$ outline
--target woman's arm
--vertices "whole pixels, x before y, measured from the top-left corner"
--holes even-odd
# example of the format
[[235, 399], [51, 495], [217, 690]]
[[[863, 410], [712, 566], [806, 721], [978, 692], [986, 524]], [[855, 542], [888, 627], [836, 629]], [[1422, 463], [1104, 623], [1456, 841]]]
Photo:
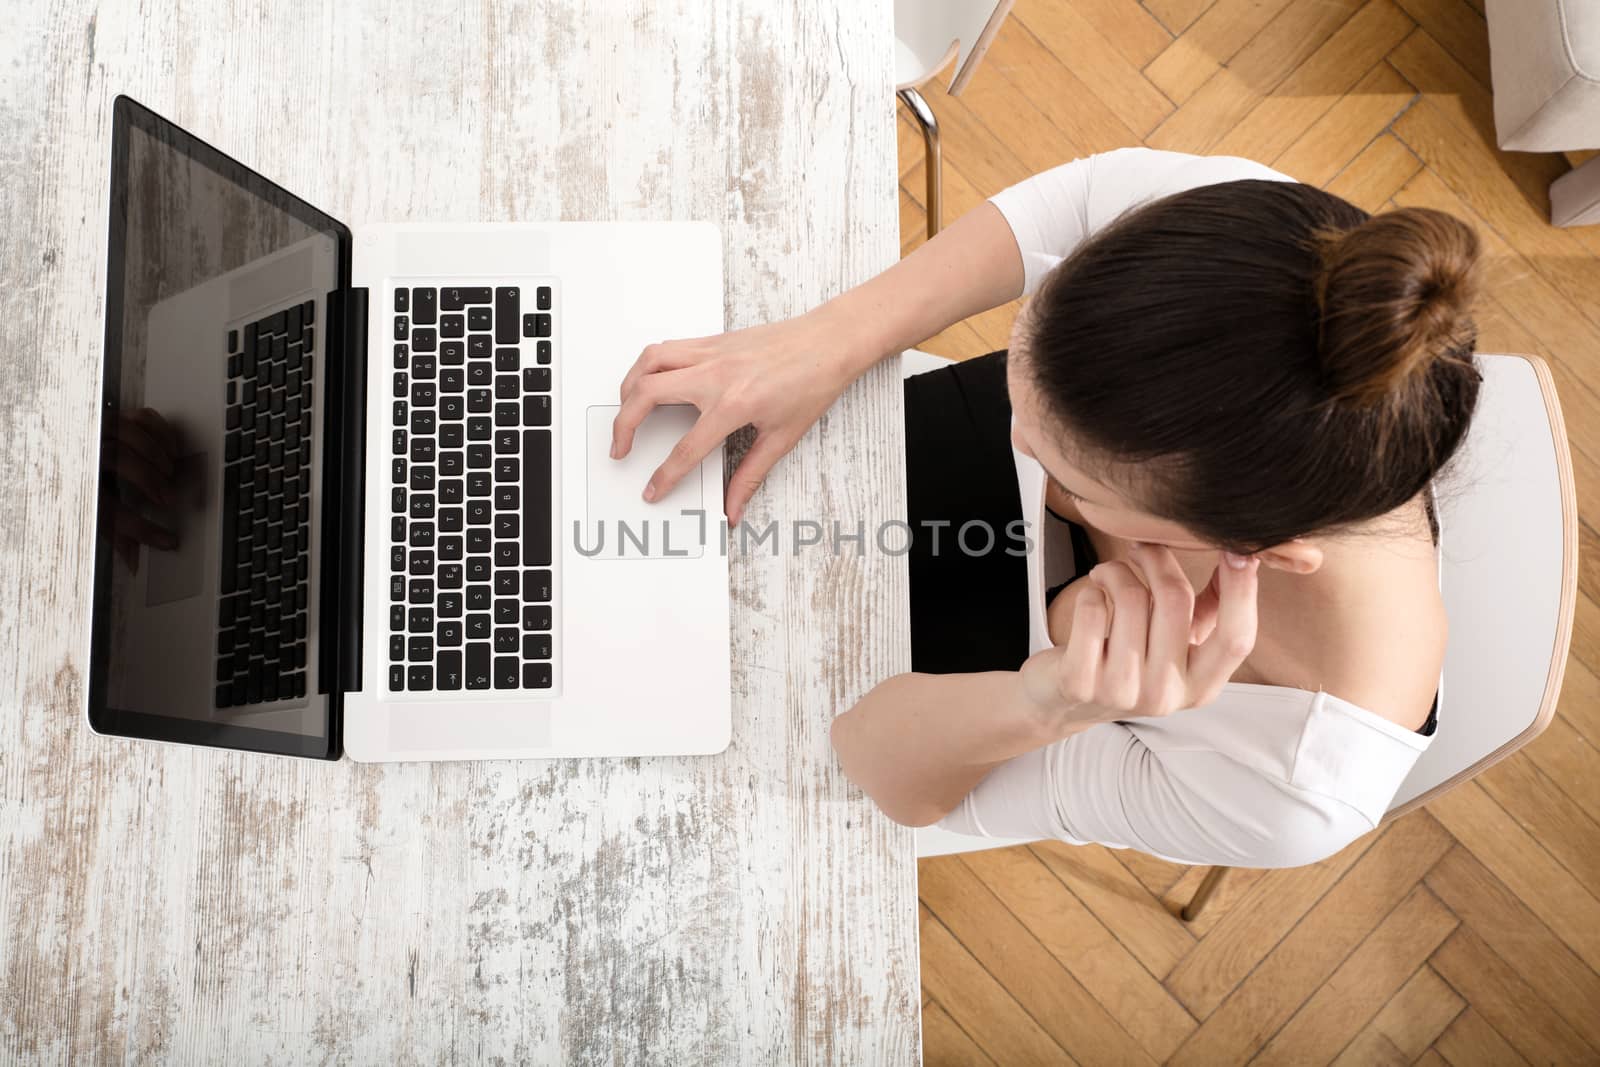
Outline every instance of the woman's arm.
[[1023, 258], [1005, 216], [985, 201], [883, 273], [796, 318], [702, 338], [669, 341], [646, 347], [620, 386], [621, 408], [614, 422], [612, 456], [627, 456], [637, 427], [657, 404], [693, 403], [701, 413], [698, 421], [653, 475], [644, 491], [647, 500], [664, 495], [732, 431], [751, 423], [757, 430], [756, 440], [730, 479], [726, 502], [727, 519], [734, 524], [768, 472], [854, 380], [882, 358], [897, 353], [967, 317], [1009, 301], [1022, 293]]
[[[884, 681], [833, 722], [831, 738], [844, 770], [895, 822], [925, 826], [944, 817], [996, 767], [1020, 755], [1059, 742], [1100, 723], [1163, 715], [1212, 702], [1256, 642], [1257, 562], [1228, 554], [1198, 597], [1170, 548], [1134, 543], [1129, 560], [1100, 563], [1085, 576], [1074, 600], [1067, 640], [1030, 656], [1019, 671], [956, 675], [905, 674]], [[1192, 639], [1207, 628], [1211, 632], [1200, 642]]]
[[895, 822], [911, 826], [928, 826], [946, 815], [999, 764], [1090, 727], [1090, 720], [1053, 727], [1023, 690], [1022, 675], [1016, 671], [956, 675], [902, 674], [880, 683], [847, 712], [834, 719], [830, 736], [843, 770]]
[[818, 313], [839, 323], [852, 324], [863, 332], [867, 362], [852, 369], [851, 381], [879, 359], [903, 351], [961, 321], [1019, 297], [1023, 286], [1023, 259], [1010, 225], [995, 204], [984, 201], [886, 271], [818, 307]]

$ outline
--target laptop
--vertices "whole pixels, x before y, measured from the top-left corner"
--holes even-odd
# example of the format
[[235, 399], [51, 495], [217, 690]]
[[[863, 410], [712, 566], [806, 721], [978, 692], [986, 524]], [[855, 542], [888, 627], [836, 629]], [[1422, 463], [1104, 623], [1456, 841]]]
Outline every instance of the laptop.
[[723, 467], [719, 449], [665, 499], [644, 503], [641, 488], [697, 415], [686, 405], [656, 408], [624, 461], [608, 456], [621, 379], [646, 344], [724, 329], [720, 231], [705, 223], [391, 224], [349, 227], [125, 96], [115, 100], [88, 721], [101, 734], [305, 757], [369, 761], [712, 754], [727, 747], [731, 725], [727, 559], [719, 544]]

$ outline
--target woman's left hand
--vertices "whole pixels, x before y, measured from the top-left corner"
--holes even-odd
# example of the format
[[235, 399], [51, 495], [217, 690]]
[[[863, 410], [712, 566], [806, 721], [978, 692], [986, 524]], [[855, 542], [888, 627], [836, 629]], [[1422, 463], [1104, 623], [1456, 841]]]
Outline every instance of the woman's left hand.
[[1209, 585], [1198, 597], [1170, 548], [1140, 543], [1134, 546], [1130, 560], [1102, 563], [1087, 574], [1073, 606], [1071, 632], [1066, 642], [1032, 655], [1021, 668], [1023, 687], [1049, 730], [1131, 718], [1161, 716], [1212, 702], [1255, 645], [1258, 559], [1224, 555]]

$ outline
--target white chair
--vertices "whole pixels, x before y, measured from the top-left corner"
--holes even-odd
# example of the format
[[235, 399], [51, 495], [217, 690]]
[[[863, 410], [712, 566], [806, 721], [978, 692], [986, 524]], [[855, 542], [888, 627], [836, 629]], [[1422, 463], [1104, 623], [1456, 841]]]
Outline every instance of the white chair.
[[[1441, 585], [1449, 627], [1436, 734], [1392, 800], [1383, 824], [1424, 804], [1510, 755], [1542, 733], [1555, 711], [1569, 648], [1577, 591], [1579, 519], [1568, 442], [1552, 376], [1543, 360], [1532, 356], [1479, 354], [1483, 382], [1471, 430], [1437, 485], [1443, 552]], [[916, 830], [919, 857], [1024, 843], [957, 834], [931, 827]], [[1228, 868], [1212, 867], [1182, 914], [1192, 920]], [[949, 360], [909, 350], [902, 363], [905, 377], [946, 365]]]
[[954, 59], [957, 65], [947, 91], [953, 96], [962, 92], [1010, 9], [1014, 0], [895, 0], [896, 90], [922, 131], [925, 147], [927, 236], [931, 239], [940, 228], [942, 194], [939, 131], [934, 113], [919, 91]]

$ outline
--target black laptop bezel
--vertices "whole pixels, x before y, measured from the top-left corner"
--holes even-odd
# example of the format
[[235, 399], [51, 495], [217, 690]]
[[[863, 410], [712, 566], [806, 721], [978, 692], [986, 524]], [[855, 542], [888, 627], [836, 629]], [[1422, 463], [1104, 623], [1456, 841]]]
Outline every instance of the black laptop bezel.
[[[323, 588], [320, 592], [327, 649], [318, 676], [327, 701], [326, 735], [318, 737], [110, 708], [106, 703], [110, 590], [114, 563], [111, 538], [99, 533], [107, 528], [109, 496], [99, 490], [99, 471], [116, 446], [106, 443], [96, 458], [97, 504], [87, 713], [90, 726], [100, 734], [320, 759], [338, 759], [342, 752], [343, 694], [360, 648], [340, 648], [342, 636], [352, 629], [338, 618], [360, 576], [326, 566], [329, 560], [349, 560], [360, 531], [360, 510], [340, 512], [361, 494], [340, 490], [340, 481], [358, 468], [364, 426], [332, 413], [358, 411], [363, 353], [352, 340], [359, 317], [345, 313], [351, 298], [352, 233], [346, 225], [127, 96], [115, 98], [112, 128], [104, 348], [102, 354], [101, 420], [115, 412], [119, 400], [126, 243], [129, 131], [137, 127], [287, 214], [336, 239], [338, 289], [328, 295], [329, 326], [324, 335], [325, 366], [324, 427], [331, 429], [324, 452]], [[196, 654], [210, 658], [211, 649], [196, 649]]]

